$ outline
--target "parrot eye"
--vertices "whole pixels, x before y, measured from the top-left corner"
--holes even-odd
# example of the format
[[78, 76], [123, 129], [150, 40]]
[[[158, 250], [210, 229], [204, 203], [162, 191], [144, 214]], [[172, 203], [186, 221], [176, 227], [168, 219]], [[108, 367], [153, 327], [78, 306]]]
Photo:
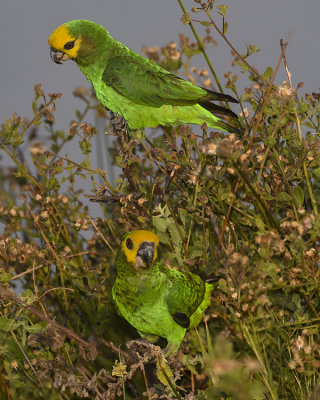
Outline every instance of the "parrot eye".
[[67, 42], [64, 46], [65, 49], [69, 50], [73, 48], [74, 46], [74, 41], [71, 41]]
[[129, 237], [126, 241], [126, 246], [130, 251], [133, 247], [133, 243], [131, 239]]

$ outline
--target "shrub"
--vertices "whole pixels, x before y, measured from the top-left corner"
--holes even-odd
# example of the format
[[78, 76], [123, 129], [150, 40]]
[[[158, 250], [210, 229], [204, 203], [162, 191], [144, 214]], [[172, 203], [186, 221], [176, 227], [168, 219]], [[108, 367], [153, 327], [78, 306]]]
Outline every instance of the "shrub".
[[[93, 110], [108, 123], [108, 116], [90, 91], [79, 88], [74, 93], [84, 101], [84, 111], [79, 111], [68, 132], [55, 130], [54, 113], [60, 94], [45, 95], [40, 85], [35, 85], [34, 116], [29, 122], [15, 115], [0, 126], [0, 152], [11, 162], [0, 170], [0, 220], [2, 227], [0, 238], [0, 271], [2, 306], [0, 320], [0, 392], [4, 399], [59, 399], [78, 398], [107, 399], [125, 398], [244, 399], [315, 399], [319, 397], [320, 344], [319, 339], [319, 288], [320, 220], [318, 212], [320, 193], [319, 123], [319, 94], [300, 96], [302, 84], [295, 90], [290, 81], [277, 87], [274, 83], [281, 62], [285, 62], [285, 46], [282, 42], [280, 62], [274, 72], [269, 66], [262, 75], [250, 66], [247, 58], [259, 49], [247, 45], [247, 54], [241, 55], [232, 47], [234, 62], [251, 81], [242, 95], [238, 95], [236, 74], [226, 73], [226, 85], [240, 100], [242, 125], [246, 128], [243, 138], [211, 131], [203, 124], [200, 135], [188, 126], [168, 127], [146, 134], [116, 137], [109, 150], [109, 158], [123, 170], [114, 182], [109, 179], [110, 166], [106, 169], [98, 159], [99, 170], [91, 167], [92, 145], [98, 131], [85, 121], [88, 111]], [[115, 254], [122, 234], [137, 228], [153, 229], [161, 239], [161, 261], [183, 271], [193, 271], [205, 278], [216, 274], [224, 276], [217, 285], [204, 323], [196, 330], [189, 332], [176, 358], [158, 369], [158, 381], [154, 362], [161, 360], [159, 347], [136, 341], [126, 342], [138, 338], [137, 332], [118, 316], [111, 299]], [[213, 1], [192, 10], [207, 17], [199, 23], [206, 26], [206, 37], [194, 43], [182, 34], [178, 45], [172, 43], [160, 49], [144, 49], [147, 55], [175, 73], [182, 66], [189, 79], [212, 88], [208, 70], [191, 68], [192, 57], [198, 53], [206, 54], [206, 45], [215, 42], [208, 29], [213, 27], [225, 40], [226, 26], [220, 31], [214, 20]], [[68, 142], [80, 147], [82, 159], [73, 160], [63, 152]], [[90, 218], [89, 199], [100, 202], [101, 218]], [[92, 184], [92, 195], [80, 188], [79, 180], [89, 178]], [[45, 143], [38, 136], [39, 124], [47, 129], [48, 137]], [[192, 17], [185, 12], [183, 21], [192, 25]], [[221, 6], [218, 11], [225, 18], [226, 8]]]

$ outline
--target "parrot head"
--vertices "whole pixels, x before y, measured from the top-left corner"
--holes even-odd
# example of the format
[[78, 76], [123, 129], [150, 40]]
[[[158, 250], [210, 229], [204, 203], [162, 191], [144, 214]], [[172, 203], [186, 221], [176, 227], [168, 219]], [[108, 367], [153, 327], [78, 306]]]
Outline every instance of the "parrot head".
[[55, 63], [62, 64], [62, 61], [70, 59], [74, 60], [78, 62], [88, 63], [97, 56], [97, 53], [103, 51], [105, 45], [111, 37], [107, 31], [101, 26], [92, 21], [82, 20], [73, 20], [62, 25], [55, 29], [49, 38], [50, 54], [52, 59]]
[[159, 241], [157, 235], [150, 231], [144, 230], [135, 230], [123, 236], [121, 243], [121, 249], [126, 258], [126, 260], [128, 263], [136, 268], [148, 268], [157, 258], [157, 248]]

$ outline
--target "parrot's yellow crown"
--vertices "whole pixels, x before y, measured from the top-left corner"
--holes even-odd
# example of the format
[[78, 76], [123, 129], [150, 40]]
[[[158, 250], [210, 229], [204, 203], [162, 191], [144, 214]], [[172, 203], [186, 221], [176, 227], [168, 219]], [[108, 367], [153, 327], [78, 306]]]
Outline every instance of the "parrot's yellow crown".
[[[76, 58], [78, 54], [82, 39], [81, 36], [77, 38], [70, 34], [67, 23], [55, 29], [48, 39], [48, 42], [51, 48], [62, 52], [66, 54], [71, 58]], [[73, 43], [73, 47], [70, 49], [68, 49], [68, 43]]]
[[122, 250], [126, 257], [128, 262], [136, 266], [136, 259], [138, 250], [140, 246], [143, 242], [149, 242], [154, 243], [154, 254], [153, 261], [157, 260], [157, 247], [159, 243], [159, 239], [157, 235], [151, 231], [143, 230], [135, 230], [125, 235], [122, 240], [121, 244]]

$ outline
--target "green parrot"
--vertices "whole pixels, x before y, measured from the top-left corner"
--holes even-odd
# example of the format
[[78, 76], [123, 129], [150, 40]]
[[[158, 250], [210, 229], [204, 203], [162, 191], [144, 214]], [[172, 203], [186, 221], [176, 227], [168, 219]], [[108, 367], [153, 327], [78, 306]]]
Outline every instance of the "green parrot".
[[205, 282], [198, 276], [190, 272], [185, 273], [169, 268], [157, 261], [157, 249], [159, 242], [157, 235], [150, 231], [144, 230], [135, 230], [123, 236], [116, 260], [116, 278], [112, 291], [113, 299], [119, 312], [131, 325], [137, 329], [141, 337], [153, 342], [160, 337], [166, 338], [168, 343], [167, 354], [171, 355], [177, 352], [187, 330], [196, 326], [201, 322], [205, 310], [210, 304], [210, 296], [213, 289], [212, 283]]
[[237, 119], [236, 114], [224, 107], [212, 103], [213, 100], [220, 101], [239, 102], [230, 96], [199, 87], [171, 73], [149, 60], [139, 55], [111, 37], [107, 30], [94, 22], [85, 20], [73, 20], [58, 27], [51, 35], [49, 39], [50, 51], [52, 60], [59, 64], [68, 59], [73, 59], [92, 85], [101, 104], [113, 113], [124, 118], [130, 130], [138, 130], [161, 125], [198, 124], [202, 125], [204, 122], [210, 127], [239, 134], [243, 134], [240, 130], [219, 119], [215, 114], [228, 116]]

